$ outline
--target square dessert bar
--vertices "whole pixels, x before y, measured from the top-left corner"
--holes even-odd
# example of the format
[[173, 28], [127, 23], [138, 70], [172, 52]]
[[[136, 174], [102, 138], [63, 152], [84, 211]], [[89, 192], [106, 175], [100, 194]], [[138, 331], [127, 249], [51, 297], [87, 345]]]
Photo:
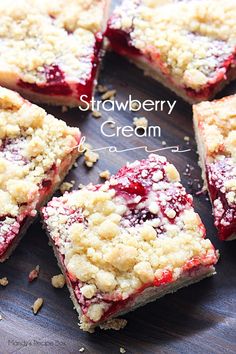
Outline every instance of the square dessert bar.
[[235, 29], [236, 7], [236, 0], [197, 0], [179, 1], [171, 0], [167, 1], [159, 0], [155, 1], [149, 0], [124, 0], [120, 6], [116, 8], [110, 19], [105, 33], [109, 40], [111, 48], [118, 53], [127, 57], [155, 79], [159, 81], [187, 101], [192, 103], [210, 99], [230, 81], [236, 78], [236, 33]]
[[80, 190], [65, 194], [59, 198], [53, 198], [43, 209], [44, 223], [60, 266], [66, 278], [71, 297], [79, 314], [81, 328], [86, 331], [91, 331], [97, 326], [117, 329], [125, 324], [114, 318], [169, 293], [215, 273], [214, 265], [217, 261], [217, 253], [209, 240], [205, 238], [205, 228], [192, 206], [192, 198], [185, 190], [179, 181], [179, 174], [174, 166], [163, 157], [152, 154], [146, 160], [136, 161], [120, 169], [117, 174], [103, 184], [94, 186], [90, 184]]
[[89, 102], [92, 96], [100, 58], [103, 36], [103, 26], [106, 22], [106, 14], [108, 10], [108, 0], [71, 0], [67, 1], [61, 0], [21, 0], [8, 2], [7, 7], [5, 1], [0, 0], [0, 85], [16, 90], [35, 102], [47, 103], [56, 105], [77, 106], [81, 105], [81, 95], [86, 95], [82, 100]]
[[51, 115], [47, 115], [43, 109], [25, 100], [17, 93], [0, 87], [0, 201], [0, 263], [7, 259], [20, 240], [26, 230], [35, 217], [39, 208], [46, 202], [58, 187], [79, 154], [77, 146], [80, 141], [80, 132], [78, 128], [70, 128], [62, 121], [55, 118]]
[[200, 159], [200, 163], [203, 171], [203, 178], [208, 189], [213, 207], [213, 212], [217, 229], [221, 240], [231, 240], [236, 238], [236, 95], [235, 95], [211, 102], [203, 102], [197, 105], [193, 106], [194, 118], [194, 124]]

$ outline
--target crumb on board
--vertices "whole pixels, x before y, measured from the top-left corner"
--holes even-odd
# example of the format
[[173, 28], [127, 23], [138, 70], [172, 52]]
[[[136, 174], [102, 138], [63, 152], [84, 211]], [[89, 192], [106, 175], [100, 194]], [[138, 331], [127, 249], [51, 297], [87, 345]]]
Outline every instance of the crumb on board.
[[44, 301], [43, 298], [37, 298], [34, 303], [32, 307], [33, 313], [36, 315], [38, 313], [42, 306]]
[[141, 128], [144, 129], [148, 127], [148, 121], [146, 117], [134, 117], [133, 122], [133, 123], [137, 128]]
[[90, 168], [95, 164], [93, 163], [96, 163], [99, 158], [99, 154], [90, 150], [91, 149], [87, 149], [84, 154], [84, 161], [86, 166]]
[[126, 353], [126, 352], [125, 348], [121, 347], [120, 348], [120, 353], [122, 354]]
[[127, 324], [127, 320], [123, 319], [116, 318], [114, 319], [109, 320], [104, 323], [100, 324], [100, 326], [99, 327], [104, 330], [108, 330], [110, 329], [115, 330], [119, 330], [124, 328]]
[[7, 286], [9, 282], [7, 278], [8, 277], [4, 277], [0, 279], [0, 285], [5, 287], [6, 286]]
[[109, 90], [104, 93], [101, 97], [101, 98], [104, 102], [104, 100], [109, 100], [113, 99], [116, 94], [116, 90], [114, 88], [113, 90]]
[[40, 267], [39, 265], [35, 265], [37, 266], [32, 270], [30, 272], [28, 276], [29, 283], [30, 282], [31, 282], [36, 279], [37, 279], [39, 275]]
[[103, 170], [105, 171], [101, 171], [99, 175], [101, 178], [108, 180], [110, 178], [110, 174], [109, 170]]
[[63, 274], [57, 274], [59, 275], [54, 275], [51, 279], [51, 283], [54, 288], [63, 288], [65, 284], [65, 278]]
[[162, 145], [165, 146], [166, 146], [167, 142], [166, 144], [166, 141], [162, 141]]
[[190, 141], [190, 137], [188, 136], [184, 136], [184, 141], [188, 141], [186, 142]]
[[63, 182], [61, 186], [60, 187], [60, 191], [62, 194], [66, 191], [70, 191], [73, 186], [74, 186], [75, 182], [75, 181], [72, 180], [71, 182]]
[[68, 111], [68, 107], [64, 105], [62, 107], [62, 113], [67, 112]]
[[99, 84], [97, 87], [97, 91], [102, 94], [103, 93], [107, 92], [108, 90], [108, 88], [104, 85]]
[[80, 351], [81, 353], [85, 351], [85, 349], [86, 348], [82, 347], [79, 349], [79, 353]]
[[134, 102], [131, 103], [131, 109], [132, 111], [136, 111], [139, 110], [139, 105], [140, 107], [139, 103], [134, 101]]
[[0, 315], [0, 321], [4, 320], [3, 319], [2, 315]]
[[74, 168], [77, 168], [78, 167], [78, 163], [76, 161], [73, 165]]
[[81, 183], [78, 185], [79, 190], [80, 189], [81, 189], [85, 187], [85, 185]]
[[94, 118], [100, 118], [102, 114], [100, 114], [102, 113], [96, 110], [93, 110], [92, 115]]

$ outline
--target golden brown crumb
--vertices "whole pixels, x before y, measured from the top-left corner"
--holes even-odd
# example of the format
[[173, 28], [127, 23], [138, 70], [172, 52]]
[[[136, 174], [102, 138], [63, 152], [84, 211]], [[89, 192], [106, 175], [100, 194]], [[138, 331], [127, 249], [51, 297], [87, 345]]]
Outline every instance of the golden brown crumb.
[[114, 97], [116, 94], [116, 90], [112, 89], [114, 90], [109, 90], [107, 91], [101, 96], [102, 100], [106, 100], [114, 98]]
[[122, 354], [126, 353], [126, 350], [122, 347], [120, 347], [120, 353]]
[[51, 278], [51, 282], [53, 287], [56, 288], [63, 288], [65, 284], [65, 278], [63, 274], [58, 274], [60, 275], [56, 275]]
[[106, 170], [102, 171], [99, 175], [100, 177], [106, 179], [107, 181], [110, 177], [110, 173], [109, 170]]
[[99, 158], [99, 154], [90, 150], [91, 149], [87, 149], [85, 153], [84, 154], [84, 160], [87, 167], [92, 167], [94, 163], [96, 163]]
[[104, 85], [98, 85], [97, 87], [97, 91], [100, 93], [104, 93], [108, 91], [108, 88]]
[[148, 127], [148, 122], [147, 118], [143, 117], [137, 118], [139, 117], [134, 117], [133, 122], [133, 123], [137, 128], [141, 128], [144, 129]]
[[5, 287], [6, 286], [7, 286], [9, 282], [7, 278], [8, 277], [4, 277], [0, 279], [0, 285]]
[[36, 279], [37, 279], [39, 275], [40, 267], [38, 264], [29, 274], [29, 277], [28, 275], [29, 282], [31, 282]]
[[139, 106], [138, 102], [132, 102], [131, 105], [131, 110], [133, 111], [137, 111], [137, 110]]
[[92, 112], [92, 116], [96, 118], [100, 118], [101, 116], [101, 112], [95, 110]]
[[41, 308], [43, 304], [44, 301], [43, 298], [37, 298], [37, 301], [36, 299], [32, 307], [33, 313], [36, 315]]
[[60, 187], [60, 191], [63, 195], [65, 191], [70, 191], [73, 186], [75, 182], [73, 181], [69, 182], [63, 182], [61, 186]]

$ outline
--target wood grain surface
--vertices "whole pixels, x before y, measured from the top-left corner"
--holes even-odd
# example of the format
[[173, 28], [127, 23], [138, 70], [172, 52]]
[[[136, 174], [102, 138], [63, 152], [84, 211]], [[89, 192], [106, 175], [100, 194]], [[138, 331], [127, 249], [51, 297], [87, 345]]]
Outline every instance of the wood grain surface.
[[[178, 145], [183, 149], [192, 149], [184, 153], [174, 153], [167, 149], [160, 152], [176, 165], [181, 174], [183, 183], [187, 190], [194, 194], [194, 203], [207, 228], [208, 236], [220, 251], [221, 257], [217, 267], [217, 275], [159, 300], [125, 316], [128, 321], [127, 327], [119, 332], [97, 330], [93, 335], [80, 331], [76, 314], [72, 307], [67, 288], [55, 289], [51, 286], [50, 278], [59, 272], [52, 250], [48, 245], [48, 240], [39, 220], [34, 223], [10, 259], [0, 266], [0, 277], [7, 276], [10, 284], [5, 288], [0, 287], [0, 313], [3, 319], [0, 323], [0, 354], [15, 353], [78, 353], [81, 347], [85, 348], [84, 353], [119, 353], [122, 346], [129, 353], [236, 353], [236, 276], [235, 266], [236, 242], [223, 243], [217, 240], [209, 201], [206, 195], [195, 195], [201, 181], [201, 172], [198, 166], [198, 158], [193, 134], [191, 106], [181, 100], [162, 86], [147, 77], [130, 63], [114, 54], [108, 53], [105, 58], [99, 82], [117, 90], [117, 101], [127, 100], [129, 94], [142, 101], [146, 99], [178, 101], [170, 117], [166, 112], [103, 112], [101, 119], [94, 119], [90, 113], [82, 113], [76, 109], [62, 113], [61, 108], [45, 107], [47, 111], [64, 120], [70, 125], [80, 127], [83, 133], [94, 148], [98, 148], [113, 145], [120, 149], [139, 147], [145, 145], [150, 149], [163, 148], [162, 141], [166, 142], [166, 146]], [[99, 172], [108, 169], [113, 173], [128, 161], [147, 157], [147, 153], [142, 149], [120, 153], [112, 153], [105, 150], [100, 152], [100, 161], [91, 169], [85, 168], [82, 157], [78, 162], [78, 167], [73, 169], [67, 178], [68, 181], [75, 180], [75, 188], [81, 183], [85, 184], [89, 182], [100, 183]], [[100, 131], [101, 125], [111, 115], [119, 126], [132, 125], [133, 116], [147, 116], [150, 126], [158, 125], [161, 129], [161, 137], [103, 137]], [[36, 317], [32, 314], [31, 307], [37, 297], [44, 297], [44, 306]], [[41, 268], [39, 279], [32, 283], [28, 283], [28, 274], [38, 263]], [[231, 84], [220, 96], [236, 92], [236, 84]], [[185, 175], [187, 164], [191, 166], [191, 177]], [[184, 139], [185, 135], [190, 137], [189, 145]]]

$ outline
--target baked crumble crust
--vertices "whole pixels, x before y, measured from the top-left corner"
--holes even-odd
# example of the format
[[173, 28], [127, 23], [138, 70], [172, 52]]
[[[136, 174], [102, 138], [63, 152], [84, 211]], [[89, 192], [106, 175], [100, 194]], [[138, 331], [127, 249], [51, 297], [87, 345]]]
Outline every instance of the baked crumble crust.
[[50, 184], [57, 185], [60, 181], [59, 169], [70, 154], [74, 154], [80, 139], [80, 132], [78, 128], [74, 128], [68, 127], [64, 121], [59, 120], [48, 114], [41, 108], [24, 99], [17, 93], [4, 88], [0, 87], [0, 195], [1, 199], [0, 210], [0, 251], [2, 251], [6, 245], [6, 239], [10, 242], [18, 233], [21, 227], [21, 223], [27, 215], [35, 217], [37, 204], [44, 189], [46, 191]]
[[[71, 0], [67, 1], [59, 0], [32, 0], [9, 1], [7, 7], [4, 1], [0, 1], [0, 65], [1, 81], [3, 85], [20, 90], [31, 90], [37, 94], [60, 95], [75, 95], [79, 84], [89, 86], [88, 91], [92, 91], [91, 81], [95, 79], [95, 68], [98, 63], [96, 62], [99, 50], [96, 45], [102, 41], [102, 25], [104, 21], [104, 12], [107, 5], [107, 0]], [[44, 85], [61, 84], [61, 87], [54, 88], [50, 94]], [[90, 96], [92, 92], [87, 92]], [[12, 82], [17, 79], [16, 83]], [[66, 104], [66, 101], [61, 103]]]
[[174, 1], [130, 0], [122, 2], [121, 6], [116, 8], [110, 20], [108, 27], [115, 30], [122, 31], [128, 35], [128, 45], [134, 48], [146, 57], [154, 65], [158, 65], [163, 73], [171, 78], [171, 80], [179, 85], [196, 91], [200, 90], [208, 84], [213, 83], [220, 77], [223, 79], [226, 69], [224, 66], [225, 61], [235, 52], [236, 42], [236, 31], [234, 26], [236, 15], [236, 5], [234, 0], [206, 0]]
[[234, 224], [236, 220], [235, 207], [236, 209], [236, 95], [234, 95], [210, 102], [203, 102], [193, 107], [196, 134], [198, 138], [198, 143], [201, 162], [204, 172], [203, 177], [206, 178], [209, 191], [214, 208], [215, 224], [219, 231], [220, 238], [229, 238], [236, 230]]
[[[205, 230], [199, 217], [192, 208], [192, 197], [186, 193], [179, 181], [179, 173], [173, 165], [167, 162], [166, 158], [151, 154], [147, 160], [137, 161], [120, 170], [117, 175], [113, 176], [102, 185], [94, 186], [90, 185], [72, 193], [65, 193], [61, 198], [54, 198], [43, 210], [44, 220], [49, 234], [56, 248], [65, 268], [65, 272], [71, 281], [75, 285], [74, 290], [79, 304], [88, 305], [83, 315], [82, 322], [90, 321], [96, 323], [103, 319], [110, 306], [109, 301], [125, 300], [139, 291], [143, 287], [161, 284], [179, 279], [184, 270], [190, 269], [193, 264], [206, 266], [214, 264], [216, 257], [214, 249], [210, 241], [204, 238]], [[88, 329], [86, 323], [82, 323], [82, 327]]]

